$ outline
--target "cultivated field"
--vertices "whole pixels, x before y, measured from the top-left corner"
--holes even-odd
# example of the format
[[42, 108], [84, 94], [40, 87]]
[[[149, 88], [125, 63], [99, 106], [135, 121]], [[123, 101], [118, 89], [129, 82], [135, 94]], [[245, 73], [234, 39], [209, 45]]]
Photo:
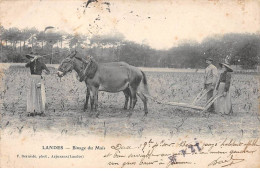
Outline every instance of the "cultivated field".
[[[106, 136], [116, 136], [141, 137], [153, 135], [164, 136], [171, 138], [177, 135], [188, 135], [216, 137], [214, 136], [241, 138], [246, 137], [250, 138], [259, 137], [259, 126], [260, 122], [259, 117], [259, 76], [255, 75], [233, 74], [231, 89], [233, 108], [234, 113], [230, 116], [222, 116], [218, 114], [203, 114], [199, 111], [177, 107], [158, 104], [150, 100], [148, 104], [149, 113], [147, 117], [143, 118], [144, 113], [142, 101], [138, 99], [137, 105], [130, 118], [126, 117], [130, 112], [123, 110], [124, 101], [124, 97], [123, 93], [110, 94], [112, 93], [99, 92], [99, 100], [98, 119], [89, 109], [83, 113], [83, 107], [86, 89], [85, 85], [77, 80], [75, 71], [69, 74], [61, 79], [56, 76], [56, 71], [57, 65], [51, 65], [51, 74], [44, 76], [45, 80], [47, 103], [46, 117], [37, 116], [33, 117], [27, 117], [26, 110], [26, 101], [27, 83], [29, 71], [22, 65], [18, 64], [14, 65], [2, 64], [1, 71], [1, 80], [0, 95], [1, 109], [0, 107], [2, 133], [14, 137], [20, 134], [27, 133], [32, 135], [39, 134], [47, 131], [60, 135], [80, 135], [87, 136], [91, 135]], [[185, 70], [161, 70], [143, 69], [147, 76], [150, 92], [151, 95], [162, 101], [170, 101], [190, 103], [197, 94], [201, 91], [203, 84], [203, 73]], [[198, 105], [203, 105], [204, 100]]]

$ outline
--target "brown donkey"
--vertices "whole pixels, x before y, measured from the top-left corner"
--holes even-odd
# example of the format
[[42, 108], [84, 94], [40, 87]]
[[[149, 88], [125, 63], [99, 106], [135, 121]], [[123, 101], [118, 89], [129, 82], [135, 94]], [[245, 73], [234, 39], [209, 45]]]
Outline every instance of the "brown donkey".
[[[95, 60], [91, 58], [87, 61], [74, 55], [70, 55], [70, 56], [64, 59], [60, 65], [58, 69], [58, 76], [61, 77], [74, 69], [78, 74], [80, 78], [80, 81], [85, 81], [87, 87], [89, 93], [90, 91], [91, 109], [97, 110], [98, 100], [98, 91], [102, 91], [114, 93], [122, 91], [124, 92], [126, 98], [124, 108], [127, 109], [127, 104], [130, 97], [130, 109], [134, 108], [137, 101], [137, 94], [143, 102], [144, 106], [145, 116], [146, 116], [148, 112], [147, 103], [147, 99], [145, 94], [149, 94], [146, 76], [139, 68], [130, 65], [124, 62], [114, 62], [99, 64]], [[86, 98], [85, 109], [87, 104], [87, 100]], [[88, 92], [86, 97], [88, 99]]]

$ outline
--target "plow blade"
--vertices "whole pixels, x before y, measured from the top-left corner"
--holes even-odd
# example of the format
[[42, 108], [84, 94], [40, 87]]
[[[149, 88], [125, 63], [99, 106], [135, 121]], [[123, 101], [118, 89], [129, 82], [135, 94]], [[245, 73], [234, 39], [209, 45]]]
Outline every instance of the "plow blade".
[[209, 99], [204, 107], [198, 106], [196, 106], [192, 104], [183, 103], [173, 102], [166, 102], [165, 104], [174, 106], [178, 106], [188, 108], [194, 109], [201, 110], [204, 112], [219, 98], [223, 96], [224, 95], [216, 95], [214, 96], [210, 99]]
[[[200, 110], [204, 112], [220, 97], [224, 95], [216, 95], [212, 97], [212, 98], [208, 100], [205, 106], [196, 106], [193, 104], [184, 103], [174, 102], [163, 102], [156, 99], [156, 98], [149, 95], [145, 94], [146, 97], [160, 104], [175, 106], [177, 106], [185, 108], [189, 108], [197, 110]], [[205, 95], [207, 92], [208, 91], [203, 91], [199, 94], [201, 94], [200, 96], [198, 95], [197, 97], [200, 97], [201, 95]], [[195, 99], [199, 99], [201, 98], [197, 98]]]

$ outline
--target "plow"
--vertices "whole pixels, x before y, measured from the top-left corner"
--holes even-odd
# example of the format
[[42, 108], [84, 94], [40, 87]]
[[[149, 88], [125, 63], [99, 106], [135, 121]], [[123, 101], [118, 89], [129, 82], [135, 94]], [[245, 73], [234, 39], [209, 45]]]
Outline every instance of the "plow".
[[189, 108], [202, 111], [203, 112], [207, 111], [214, 102], [219, 98], [223, 96], [223, 94], [216, 94], [208, 100], [204, 106], [200, 106], [196, 105], [210, 90], [203, 89], [196, 97], [191, 103], [187, 103], [173, 102], [164, 102], [160, 101], [155, 98], [151, 96], [147, 95], [145, 96], [152, 100], [160, 104], [175, 106], [185, 108]]

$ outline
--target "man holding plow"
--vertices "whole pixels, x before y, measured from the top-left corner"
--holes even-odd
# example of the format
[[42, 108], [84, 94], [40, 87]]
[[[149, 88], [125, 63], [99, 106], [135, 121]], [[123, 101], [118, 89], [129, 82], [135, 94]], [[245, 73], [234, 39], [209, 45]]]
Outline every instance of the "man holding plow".
[[[206, 94], [207, 96], [207, 105], [210, 99], [210, 102], [212, 99], [214, 90], [216, 85], [218, 74], [217, 68], [212, 64], [213, 60], [212, 58], [206, 58], [205, 61], [207, 65], [207, 68], [205, 69], [204, 78], [204, 88], [198, 95], [194, 100], [192, 104], [193, 105], [203, 98]], [[214, 106], [212, 105], [206, 110], [209, 112], [214, 112]]]
[[[204, 80], [204, 89], [206, 90], [207, 94], [207, 101], [213, 97], [213, 92], [215, 88], [217, 82], [218, 72], [217, 68], [212, 64], [213, 60], [212, 58], [206, 58], [205, 61], [207, 65], [207, 68], [205, 69]], [[214, 107], [212, 104], [208, 110], [210, 112], [214, 112]]]

